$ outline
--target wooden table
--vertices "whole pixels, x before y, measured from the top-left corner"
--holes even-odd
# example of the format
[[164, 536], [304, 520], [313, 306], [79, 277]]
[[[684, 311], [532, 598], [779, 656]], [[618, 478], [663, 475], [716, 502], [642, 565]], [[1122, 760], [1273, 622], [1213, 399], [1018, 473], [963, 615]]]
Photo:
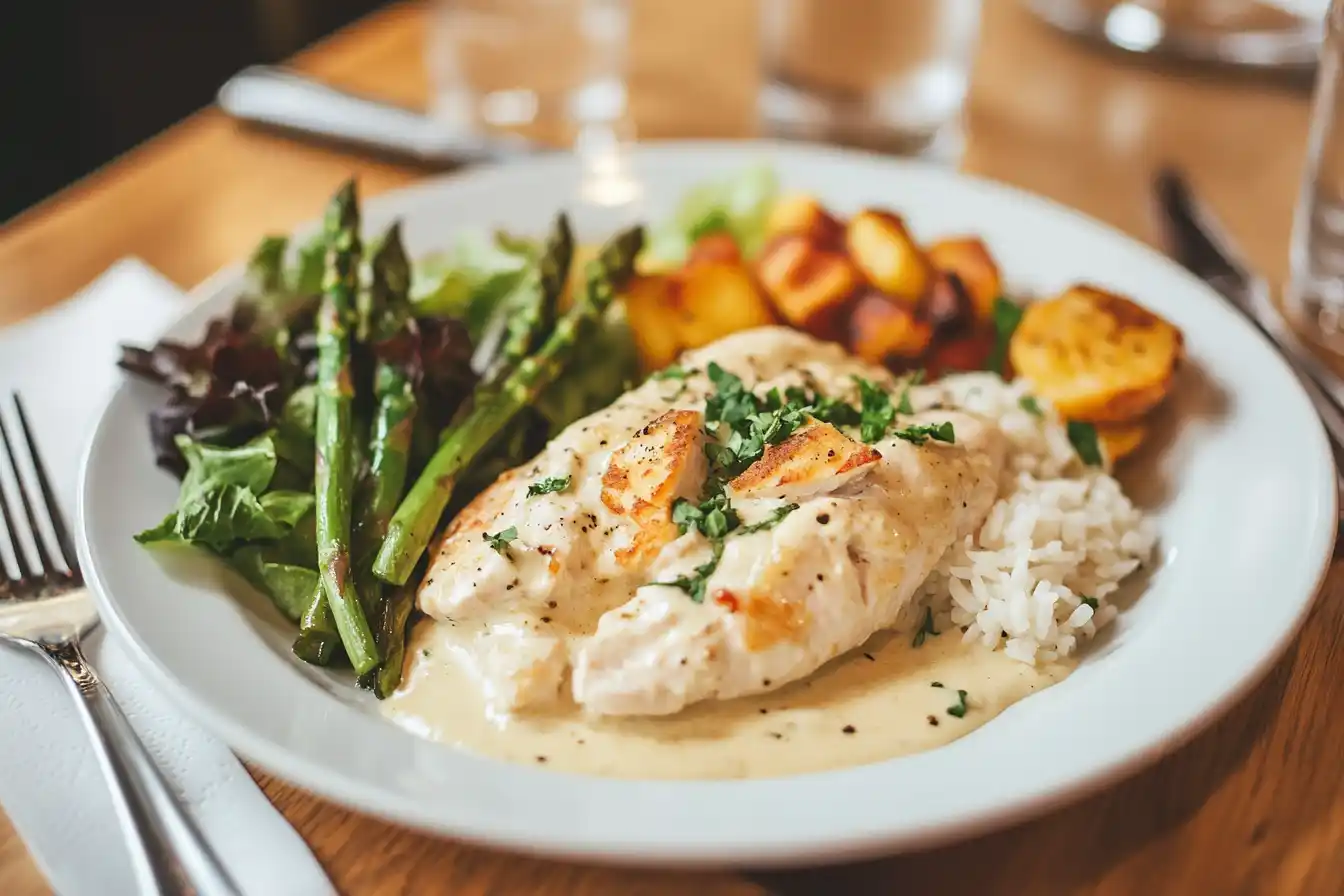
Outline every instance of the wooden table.
[[[355, 815], [257, 773], [264, 789], [312, 846], [343, 892], [354, 894], [716, 894], [905, 892], [1183, 894], [1331, 894], [1344, 892], [1344, 769], [1336, 738], [1344, 738], [1344, 575], [1337, 564], [1302, 637], [1261, 686], [1212, 729], [1132, 780], [1016, 829], [936, 851], [848, 867], [776, 874], [642, 872], [519, 858], [441, 841]], [[1138, 68], [1057, 37], [1030, 20], [1013, 0], [988, 0], [970, 119], [967, 169], [1045, 194], [1147, 240], [1155, 237], [1146, 190], [1155, 165], [1170, 161], [1184, 166], [1261, 270], [1281, 282], [1308, 117], [1306, 97], [1287, 88]], [[405, 184], [421, 175], [408, 169], [241, 130], [212, 109], [203, 111], [16, 220], [0, 234], [0, 325], [59, 302], [125, 254], [138, 256], [186, 286], [249, 251], [258, 235], [311, 218], [338, 181], [355, 170], [369, 194]], [[641, 131], [646, 136], [742, 134], [752, 93], [751, 0], [636, 1], [632, 94]], [[424, 21], [420, 7], [395, 5], [299, 57], [300, 67], [341, 84], [408, 103], [424, 101], [426, 86], [420, 63]], [[0, 894], [27, 896], [47, 889], [0, 814]], [[717, 60], [715, 65], [685, 65], [693, 44], [695, 58]]]

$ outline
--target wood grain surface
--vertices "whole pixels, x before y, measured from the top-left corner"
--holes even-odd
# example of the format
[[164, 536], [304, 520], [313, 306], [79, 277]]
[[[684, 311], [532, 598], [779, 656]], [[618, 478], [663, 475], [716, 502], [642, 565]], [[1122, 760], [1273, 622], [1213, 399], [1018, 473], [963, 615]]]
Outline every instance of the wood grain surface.
[[[373, 896], [400, 894], [695, 894], [968, 893], [993, 894], [1344, 894], [1344, 652], [1344, 576], [1336, 566], [1300, 639], [1260, 686], [1221, 721], [1141, 774], [1018, 828], [936, 851], [843, 867], [781, 873], [722, 872], [698, 874], [606, 869], [504, 855], [427, 837], [351, 813], [257, 773], [263, 788], [311, 845], [343, 893]], [[966, 169], [1046, 194], [1151, 242], [1156, 237], [1147, 186], [1156, 165], [1180, 163], [1261, 271], [1281, 283], [1309, 110], [1305, 95], [1287, 87], [1179, 70], [1153, 71], [1070, 42], [1033, 22], [1013, 0], [987, 0], [982, 46], [974, 78]], [[258, 235], [312, 217], [336, 183], [355, 170], [369, 194], [411, 182], [423, 172], [247, 131], [208, 108], [10, 223], [0, 235], [0, 326], [60, 301], [125, 255], [137, 255], [184, 286], [248, 252]], [[631, 93], [640, 132], [657, 137], [747, 134], [755, 80], [754, 0], [635, 0]], [[300, 67], [343, 85], [399, 101], [424, 102], [424, 12], [419, 6], [393, 6], [300, 56]], [[44, 883], [0, 815], [0, 894], [22, 896], [47, 892]]]

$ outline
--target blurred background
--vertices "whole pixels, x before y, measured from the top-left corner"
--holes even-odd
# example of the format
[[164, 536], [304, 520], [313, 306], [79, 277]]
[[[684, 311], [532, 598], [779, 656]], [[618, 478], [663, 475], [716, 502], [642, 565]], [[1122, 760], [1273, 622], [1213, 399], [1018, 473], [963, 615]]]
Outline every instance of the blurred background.
[[222, 82], [246, 64], [278, 61], [383, 4], [376, 0], [106, 0], [45, 0], [36, 4], [14, 1], [0, 12], [0, 68], [3, 74], [4, 134], [0, 141], [0, 167], [23, 175], [0, 178], [0, 221], [6, 219], [210, 102]]

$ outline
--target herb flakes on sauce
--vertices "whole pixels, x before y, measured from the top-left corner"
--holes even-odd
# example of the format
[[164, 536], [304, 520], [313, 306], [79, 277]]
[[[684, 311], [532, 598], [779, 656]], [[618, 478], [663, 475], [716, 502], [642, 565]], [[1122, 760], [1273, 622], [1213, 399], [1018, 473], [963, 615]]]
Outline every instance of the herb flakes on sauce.
[[517, 539], [518, 535], [516, 527], [511, 526], [497, 533], [483, 533], [482, 537], [489, 545], [493, 549], [499, 553], [507, 556], [509, 543]]
[[913, 638], [912, 647], [919, 648], [924, 644], [928, 636], [936, 636], [940, 633], [935, 629], [933, 615], [931, 608], [926, 607], [925, 614], [920, 627]]
[[1006, 368], [1010, 340], [1022, 318], [1025, 309], [1005, 297], [1001, 296], [995, 300], [991, 313], [991, 318], [995, 333], [995, 343], [986, 363], [986, 369], [1006, 377]]
[[527, 489], [526, 497], [533, 497], [562, 492], [568, 488], [571, 482], [571, 476], [565, 475], [545, 478], [531, 484]]
[[1097, 432], [1095, 426], [1090, 423], [1078, 421], [1068, 421], [1066, 427], [1068, 439], [1073, 446], [1080, 459], [1088, 466], [1103, 466], [1103, 460]]
[[958, 689], [957, 694], [958, 702], [946, 710], [948, 715], [958, 718], [963, 718], [968, 710], [967, 698], [968, 694], [967, 691]]

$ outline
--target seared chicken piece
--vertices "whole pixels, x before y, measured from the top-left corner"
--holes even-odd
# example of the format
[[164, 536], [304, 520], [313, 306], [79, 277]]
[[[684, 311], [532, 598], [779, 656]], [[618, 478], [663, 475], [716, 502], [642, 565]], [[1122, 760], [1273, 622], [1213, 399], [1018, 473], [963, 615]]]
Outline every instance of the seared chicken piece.
[[677, 535], [671, 517], [672, 504], [676, 499], [693, 497], [705, 479], [707, 466], [703, 446], [703, 413], [687, 410], [668, 411], [643, 428], [628, 442], [612, 454], [602, 478], [601, 502], [612, 514], [631, 520], [637, 528], [632, 543], [616, 550], [617, 559], [623, 566], [649, 559]]
[[[953, 422], [957, 442], [915, 445], [895, 439], [867, 446], [832, 425], [810, 419], [725, 486], [743, 525], [729, 536], [699, 603], [682, 588], [653, 584], [693, 575], [711, 556], [709, 541], [695, 530], [680, 534], [671, 512], [678, 497], [696, 501], [706, 478], [704, 403], [714, 389], [704, 371], [712, 360], [741, 377], [753, 392], [799, 387], [854, 401], [854, 376], [864, 377], [895, 393], [891, 375], [795, 330], [773, 327], [739, 333], [681, 358], [686, 379], [652, 379], [559, 435], [531, 462], [504, 475], [452, 522], [418, 594], [419, 607], [445, 624], [453, 648], [474, 669], [493, 712], [518, 711], [569, 695], [596, 714], [667, 714], [695, 701], [767, 690], [806, 674], [894, 622], [951, 540], [978, 527], [993, 500], [1004, 448], [998, 429], [972, 415], [938, 411], [901, 419], [900, 424]], [[561, 492], [528, 496], [529, 486], [549, 477], [570, 477]], [[512, 528], [517, 535], [505, 545], [489, 538]]]
[[790, 501], [802, 500], [824, 492], [831, 492], [871, 471], [882, 455], [870, 447], [847, 437], [830, 424], [812, 420], [777, 445], [767, 446], [761, 458], [727, 485], [729, 496], [735, 500], [741, 498], [774, 498]]
[[[915, 423], [953, 422], [957, 443], [884, 441], [869, 449], [856, 443], [851, 456], [882, 455], [851, 470], [819, 464], [815, 445], [806, 436], [798, 441], [790, 458], [776, 464], [801, 471], [792, 489], [766, 492], [799, 503], [799, 507], [767, 531], [727, 539], [720, 562], [705, 584], [703, 601], [697, 604], [680, 588], [656, 584], [643, 585], [629, 603], [602, 616], [596, 635], [580, 647], [573, 667], [574, 700], [598, 715], [670, 714], [703, 699], [724, 699], [766, 691], [810, 674], [831, 659], [864, 643], [873, 633], [892, 626], [947, 548], [980, 527], [995, 499], [1007, 442], [996, 426], [965, 413], [933, 412], [912, 417]], [[689, 574], [706, 559], [706, 541], [692, 535], [661, 570], [660, 582]], [[745, 522], [768, 514], [776, 502], [753, 498], [734, 502]], [[755, 466], [770, 467], [771, 459], [764, 456]], [[761, 478], [750, 469], [739, 478]]]

